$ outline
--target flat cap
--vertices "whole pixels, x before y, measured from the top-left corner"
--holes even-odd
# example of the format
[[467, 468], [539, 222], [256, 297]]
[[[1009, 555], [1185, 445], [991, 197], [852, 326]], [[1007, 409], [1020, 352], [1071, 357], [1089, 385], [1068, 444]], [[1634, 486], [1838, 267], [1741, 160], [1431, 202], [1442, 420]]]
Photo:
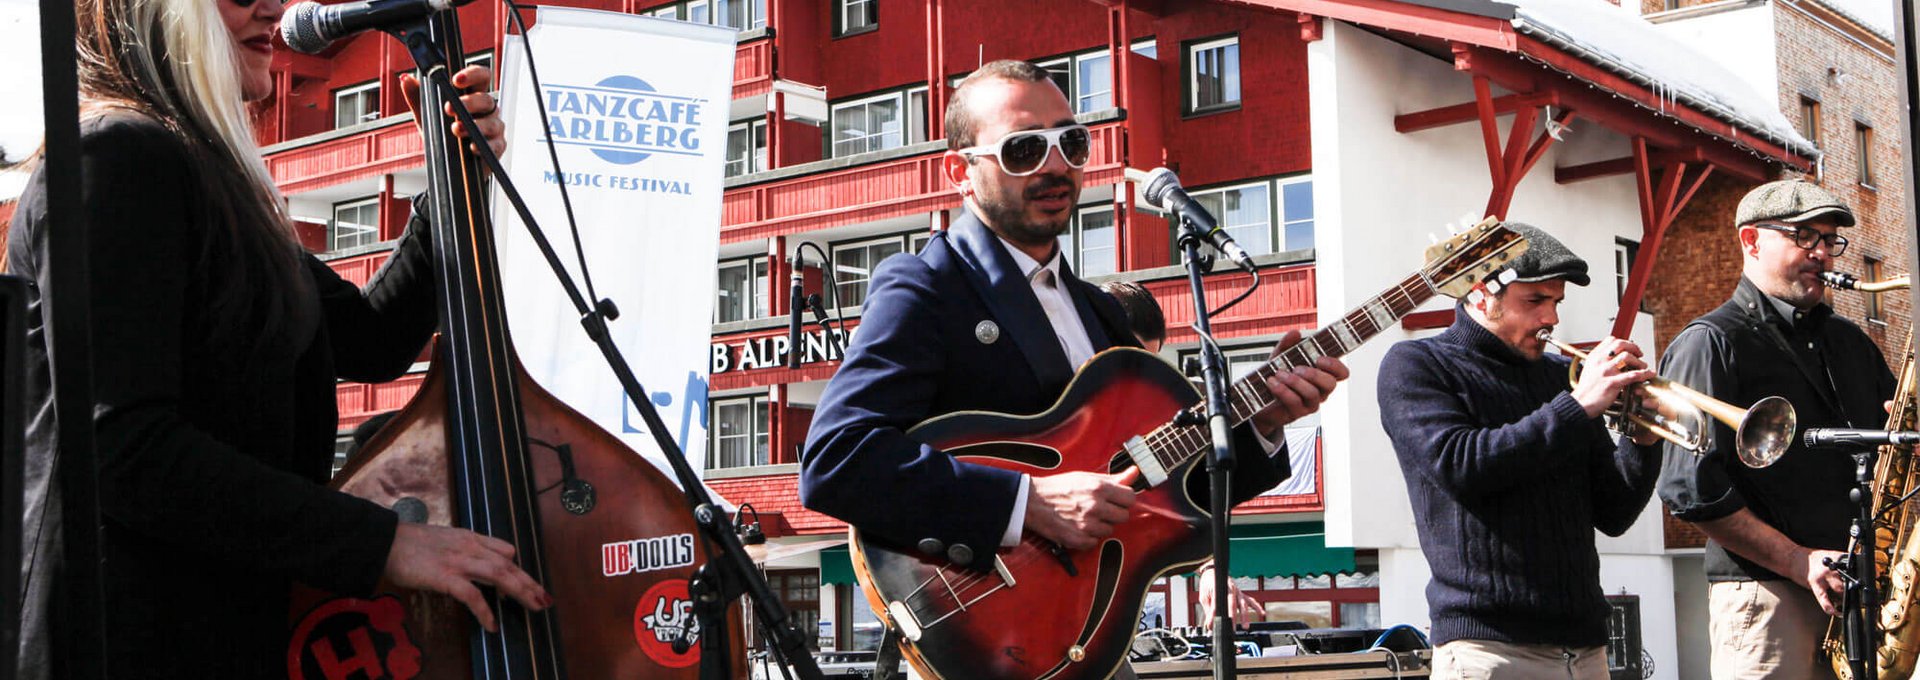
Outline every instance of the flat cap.
[[1559, 278], [1580, 286], [1589, 285], [1588, 263], [1576, 255], [1558, 240], [1537, 227], [1523, 223], [1506, 221], [1503, 226], [1524, 236], [1529, 244], [1526, 251], [1508, 266], [1516, 275], [1515, 282], [1538, 282]]
[[1742, 226], [1763, 222], [1798, 223], [1829, 216], [1837, 226], [1850, 227], [1856, 224], [1855, 215], [1839, 197], [1815, 184], [1797, 178], [1766, 183], [1750, 191], [1740, 202], [1737, 208], [1735, 224]]

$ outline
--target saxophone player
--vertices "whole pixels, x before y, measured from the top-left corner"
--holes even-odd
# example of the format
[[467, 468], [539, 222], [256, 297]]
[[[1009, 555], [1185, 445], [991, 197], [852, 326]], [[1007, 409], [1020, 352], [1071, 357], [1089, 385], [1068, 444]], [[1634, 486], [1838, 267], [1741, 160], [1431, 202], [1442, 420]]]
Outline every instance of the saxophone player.
[[[1853, 461], [1843, 454], [1805, 450], [1797, 439], [1775, 465], [1758, 469], [1745, 467], [1736, 460], [1734, 432], [1716, 422], [1715, 447], [1698, 457], [1669, 444], [1658, 493], [1675, 517], [1696, 524], [1708, 537], [1704, 566], [1709, 585], [1711, 664], [1713, 678], [1833, 678], [1832, 670], [1818, 652], [1829, 617], [1839, 611], [1845, 583], [1824, 561], [1842, 556], [1854, 507], [1847, 497], [1855, 477]], [[1873, 427], [1884, 418], [1882, 406], [1897, 387], [1880, 349], [1858, 328], [1825, 305], [1821, 276], [1849, 242], [1838, 230], [1856, 224], [1853, 212], [1838, 197], [1804, 180], [1784, 180], [1765, 184], [1748, 193], [1738, 205], [1735, 222], [1743, 274], [1728, 302], [1693, 321], [1669, 344], [1660, 375], [1741, 407], [1767, 395], [1782, 395], [1795, 406], [1801, 427]]]

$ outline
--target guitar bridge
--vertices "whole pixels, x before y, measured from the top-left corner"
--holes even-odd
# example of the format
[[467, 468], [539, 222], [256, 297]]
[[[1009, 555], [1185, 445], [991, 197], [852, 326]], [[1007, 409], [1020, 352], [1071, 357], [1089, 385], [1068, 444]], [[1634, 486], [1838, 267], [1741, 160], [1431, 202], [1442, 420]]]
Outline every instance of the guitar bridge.
[[1135, 436], [1123, 443], [1123, 450], [1141, 472], [1142, 479], [1149, 488], [1160, 484], [1168, 479], [1168, 473], [1163, 464], [1148, 446], [1141, 437]]

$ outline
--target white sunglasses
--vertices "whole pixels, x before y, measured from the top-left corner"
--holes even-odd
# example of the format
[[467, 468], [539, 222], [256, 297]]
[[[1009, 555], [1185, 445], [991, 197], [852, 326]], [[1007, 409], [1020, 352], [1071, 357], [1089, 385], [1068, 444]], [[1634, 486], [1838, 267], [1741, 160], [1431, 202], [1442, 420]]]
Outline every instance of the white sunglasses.
[[1005, 173], [1012, 176], [1026, 176], [1037, 172], [1053, 149], [1059, 149], [1062, 159], [1072, 168], [1083, 168], [1090, 159], [1090, 131], [1086, 126], [1077, 124], [1057, 128], [1009, 133], [995, 143], [959, 149], [958, 153], [970, 160], [979, 156], [994, 156]]

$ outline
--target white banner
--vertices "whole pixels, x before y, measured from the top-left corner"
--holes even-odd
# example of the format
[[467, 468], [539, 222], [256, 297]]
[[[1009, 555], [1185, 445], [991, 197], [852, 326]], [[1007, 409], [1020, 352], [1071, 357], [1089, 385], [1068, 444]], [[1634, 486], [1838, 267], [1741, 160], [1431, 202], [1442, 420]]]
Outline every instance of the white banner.
[[[735, 33], [731, 28], [572, 8], [541, 7], [528, 35], [541, 79], [542, 96], [536, 99], [518, 36], [510, 36], [503, 54], [501, 102], [509, 136], [506, 169], [575, 281], [580, 283], [578, 260], [557, 184], [566, 182], [596, 295], [614, 300], [621, 316], [610, 324], [612, 336], [695, 470], [704, 470], [707, 432], [707, 382]], [[496, 191], [493, 204], [511, 332], [521, 360], [536, 381], [667, 471], [661, 453], [602, 356], [581, 327], [578, 314], [503, 194]], [[545, 144], [554, 143], [564, 175], [555, 175]], [[550, 124], [543, 127], [536, 103], [544, 104]]]

